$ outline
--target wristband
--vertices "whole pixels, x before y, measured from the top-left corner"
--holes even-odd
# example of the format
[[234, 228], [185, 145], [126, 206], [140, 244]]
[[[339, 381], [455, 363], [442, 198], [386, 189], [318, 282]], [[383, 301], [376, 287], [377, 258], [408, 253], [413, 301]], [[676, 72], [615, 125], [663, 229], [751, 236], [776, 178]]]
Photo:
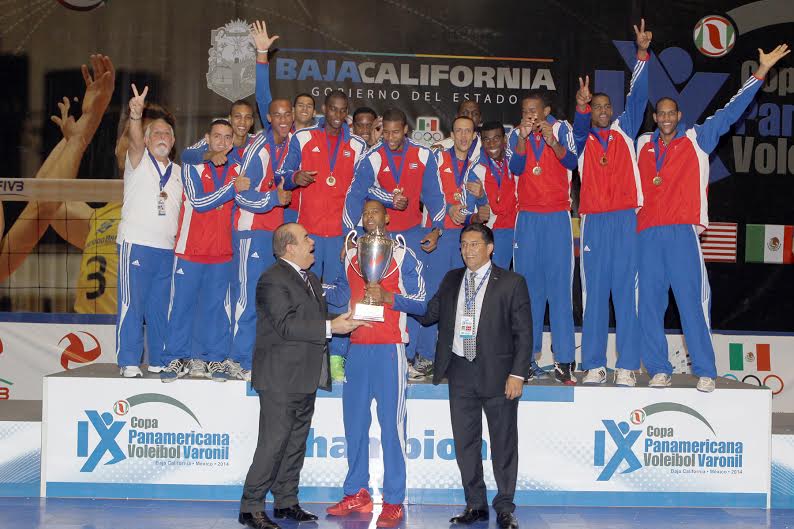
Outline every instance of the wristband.
[[268, 53], [268, 52], [267, 48], [266, 50], [257, 49], [256, 51], [259, 53]]
[[140, 120], [142, 119], [142, 115], [137, 117], [134, 117], [130, 115], [129, 118], [131, 120]]

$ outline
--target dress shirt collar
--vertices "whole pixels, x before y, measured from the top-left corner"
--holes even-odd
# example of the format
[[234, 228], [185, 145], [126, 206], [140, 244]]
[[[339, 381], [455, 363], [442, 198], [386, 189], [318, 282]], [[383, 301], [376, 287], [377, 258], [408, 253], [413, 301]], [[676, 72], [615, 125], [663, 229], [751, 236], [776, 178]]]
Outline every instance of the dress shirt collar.
[[[481, 279], [484, 275], [488, 268], [492, 266], [492, 262], [489, 260], [475, 271], [475, 279]], [[467, 279], [471, 271], [467, 266], [465, 275]]]
[[300, 274], [303, 275], [300, 273], [304, 271], [296, 264], [290, 261], [283, 257], [281, 257], [282, 260], [288, 264], [296, 271]]

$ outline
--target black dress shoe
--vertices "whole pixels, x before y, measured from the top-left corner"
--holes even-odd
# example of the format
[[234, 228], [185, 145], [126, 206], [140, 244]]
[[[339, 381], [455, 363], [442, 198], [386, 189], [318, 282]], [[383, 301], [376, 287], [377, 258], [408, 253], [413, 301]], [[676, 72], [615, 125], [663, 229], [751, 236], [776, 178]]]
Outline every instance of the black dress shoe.
[[240, 512], [238, 519], [239, 523], [253, 529], [280, 529], [280, 526], [271, 520], [264, 511], [258, 511], [260, 512], [248, 513]]
[[282, 509], [274, 508], [274, 516], [279, 519], [284, 518], [288, 518], [299, 522], [314, 521], [318, 520], [318, 516], [305, 510], [297, 503], [296, 505]]
[[489, 518], [489, 510], [480, 510], [467, 508], [461, 514], [450, 519], [450, 523], [457, 524], [469, 524], [481, 521], [487, 521]]
[[497, 519], [498, 526], [502, 529], [518, 529], [519, 525], [517, 520], [515, 516], [512, 512], [499, 512]]

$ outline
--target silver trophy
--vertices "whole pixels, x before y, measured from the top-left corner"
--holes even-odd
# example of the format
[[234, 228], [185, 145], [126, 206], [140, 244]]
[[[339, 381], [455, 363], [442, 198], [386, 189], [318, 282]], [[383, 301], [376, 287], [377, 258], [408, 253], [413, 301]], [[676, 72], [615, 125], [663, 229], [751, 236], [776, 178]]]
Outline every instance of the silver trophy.
[[[406, 248], [405, 240], [401, 235], [397, 235], [396, 240], [391, 239], [380, 227], [375, 230], [360, 237], [356, 237], [356, 231], [351, 231], [347, 236], [345, 242], [347, 248], [351, 248], [346, 253], [346, 259], [356, 273], [363, 278], [366, 285], [375, 285], [399, 269], [401, 263], [388, 273], [396, 248]], [[358, 320], [384, 322], [384, 307], [365, 293], [363, 300], [355, 305], [353, 319]], [[358, 269], [351, 261], [352, 251], [356, 252], [358, 263]], [[399, 253], [404, 256], [404, 251]]]

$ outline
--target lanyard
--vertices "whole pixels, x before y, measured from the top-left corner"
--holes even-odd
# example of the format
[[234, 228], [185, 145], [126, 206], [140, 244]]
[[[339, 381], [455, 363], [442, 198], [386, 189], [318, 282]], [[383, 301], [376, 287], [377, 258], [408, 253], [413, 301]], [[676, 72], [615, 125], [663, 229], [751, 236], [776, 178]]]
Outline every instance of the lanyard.
[[[342, 131], [340, 131], [336, 141], [336, 146], [333, 153], [329, 158], [329, 166], [331, 175], [333, 175], [334, 169], [336, 164], [337, 158], [341, 144], [342, 144], [343, 138], [341, 137]], [[331, 147], [330, 146], [331, 141], [326, 132], [327, 148], [327, 152], [330, 154]]]
[[491, 271], [491, 267], [489, 267], [480, 282], [475, 291], [472, 293], [469, 292], [469, 282], [467, 279], [466, 283], [465, 302], [466, 310], [470, 310], [474, 304], [476, 300], [477, 295], [488, 278]]
[[501, 162], [493, 160], [493, 159], [487, 156], [488, 161], [490, 169], [495, 178], [500, 189], [504, 178], [509, 178], [509, 175], [506, 160], [503, 159]]
[[399, 170], [396, 167], [394, 161], [394, 155], [388, 145], [384, 145], [384, 148], [386, 155], [388, 165], [392, 173], [393, 179], [398, 186], [401, 178], [401, 174], [405, 165], [405, 161], [407, 156], [408, 142], [404, 140], [402, 149], [398, 155], [401, 159]]
[[159, 176], [159, 189], [162, 191], [169, 179], [172, 171], [173, 163], [169, 161], [169, 163], [164, 174], [161, 172], [159, 164], [153, 155], [147, 150], [147, 152]]
[[274, 175], [280, 168], [287, 151], [287, 138], [282, 142], [279, 156], [279, 147], [276, 146], [272, 131], [267, 136], [267, 143], [270, 149], [271, 165]]

